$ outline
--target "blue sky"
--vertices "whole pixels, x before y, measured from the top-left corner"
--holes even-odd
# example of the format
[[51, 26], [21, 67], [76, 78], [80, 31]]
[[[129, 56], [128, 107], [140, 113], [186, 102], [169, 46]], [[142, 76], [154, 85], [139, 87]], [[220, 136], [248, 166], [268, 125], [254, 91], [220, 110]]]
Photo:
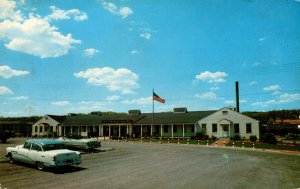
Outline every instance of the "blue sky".
[[0, 116], [20, 116], [54, 114], [60, 115], [70, 113], [88, 113], [92, 111], [105, 111], [126, 112], [131, 109], [139, 109], [143, 112], [152, 112], [152, 88], [160, 97], [165, 99], [166, 103], [155, 102], [155, 111], [171, 111], [176, 107], [186, 107], [190, 110], [208, 110], [231, 106], [235, 106], [235, 81], [239, 81], [240, 93], [240, 111], [263, 111], [285, 109], [300, 109], [300, 0], [271, 0], [267, 1], [249, 0], [205, 0], [201, 1], [191, 0], [186, 1], [178, 0], [99, 0], [81, 1], [53, 0], [49, 1], [25, 0], [18, 1], [8, 0], [0, 0]]

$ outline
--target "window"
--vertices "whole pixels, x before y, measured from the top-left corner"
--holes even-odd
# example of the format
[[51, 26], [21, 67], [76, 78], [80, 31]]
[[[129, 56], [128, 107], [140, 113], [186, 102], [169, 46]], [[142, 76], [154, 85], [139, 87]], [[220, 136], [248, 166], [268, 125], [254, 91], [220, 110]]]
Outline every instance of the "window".
[[177, 125], [174, 125], [173, 128], [173, 132], [176, 133], [177, 133]]
[[168, 133], [168, 125], [164, 125], [164, 133]]
[[225, 110], [223, 111], [222, 112], [223, 115], [227, 115], [228, 113], [229, 112]]
[[235, 133], [239, 133], [240, 132], [239, 129], [239, 124], [234, 124], [234, 131]]
[[155, 128], [156, 132], [160, 132], [159, 127], [159, 125], [155, 125]]
[[29, 149], [30, 149], [31, 145], [32, 144], [27, 142], [24, 144], [24, 148]]
[[247, 123], [246, 126], [246, 133], [252, 133], [252, 130], [251, 123]]
[[217, 124], [213, 123], [212, 126], [212, 130], [213, 132], [217, 132]]
[[223, 125], [223, 131], [227, 131], [228, 133], [229, 129], [229, 125]]
[[39, 132], [38, 131], [38, 127], [36, 125], [35, 127], [35, 133]]
[[191, 128], [191, 132], [194, 133], [195, 132], [195, 128], [192, 124]]
[[40, 126], [40, 132], [43, 132], [43, 128], [44, 127]]
[[40, 151], [41, 151], [41, 147], [38, 145], [33, 143], [31, 149], [31, 150]]
[[202, 129], [202, 133], [205, 134], [206, 134], [206, 124], [201, 124]]

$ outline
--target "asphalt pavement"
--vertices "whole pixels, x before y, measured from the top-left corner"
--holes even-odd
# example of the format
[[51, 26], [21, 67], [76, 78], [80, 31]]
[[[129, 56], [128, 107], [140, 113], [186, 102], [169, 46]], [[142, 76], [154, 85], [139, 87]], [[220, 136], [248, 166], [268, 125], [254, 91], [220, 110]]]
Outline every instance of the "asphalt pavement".
[[251, 150], [234, 150], [227, 148], [214, 148], [203, 146], [194, 145], [158, 144], [123, 142], [102, 142], [103, 149], [110, 149], [98, 152], [82, 154], [83, 163], [72, 169], [39, 171], [34, 167], [21, 164], [10, 164], [3, 156], [6, 148], [23, 142], [17, 139], [12, 139], [6, 144], [0, 144], [0, 181], [1, 187], [10, 189], [19, 188], [74, 188], [79, 189], [83, 188], [120, 189], [146, 189], [150, 188], [165, 189], [170, 189], [219, 188], [225, 189], [258, 188], [300, 188], [300, 155], [284, 154]]

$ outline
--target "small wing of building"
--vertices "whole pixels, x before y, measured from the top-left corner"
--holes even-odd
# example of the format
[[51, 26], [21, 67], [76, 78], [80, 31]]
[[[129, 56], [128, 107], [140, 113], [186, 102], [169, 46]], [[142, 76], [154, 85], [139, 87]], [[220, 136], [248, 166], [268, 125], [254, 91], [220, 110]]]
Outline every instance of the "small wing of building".
[[45, 115], [45, 116], [32, 125], [32, 136], [58, 136], [59, 134], [59, 129], [60, 129], [59, 125], [65, 120], [66, 116], [50, 115]]
[[236, 136], [234, 135], [238, 135], [242, 138], [250, 139], [248, 138], [253, 135], [254, 135], [259, 139], [260, 135], [259, 130], [259, 121], [232, 110], [228, 108], [222, 108], [214, 113], [198, 121], [199, 129], [205, 134], [209, 135], [210, 137], [214, 136], [218, 138], [228, 138]]

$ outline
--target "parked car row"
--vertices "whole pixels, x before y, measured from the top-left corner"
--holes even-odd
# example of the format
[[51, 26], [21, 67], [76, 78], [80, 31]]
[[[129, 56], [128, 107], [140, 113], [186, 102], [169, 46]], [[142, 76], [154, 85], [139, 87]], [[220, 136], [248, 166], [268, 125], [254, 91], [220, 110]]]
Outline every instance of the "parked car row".
[[31, 139], [27, 140], [24, 144], [13, 147], [7, 147], [6, 152], [6, 156], [9, 160], [10, 163], [21, 162], [34, 165], [40, 170], [42, 170], [46, 167], [63, 167], [75, 165], [79, 165], [81, 162], [81, 156], [79, 150], [89, 150], [101, 147], [101, 142], [95, 139], [74, 139], [61, 138], [57, 139]]
[[57, 139], [57, 140], [61, 141], [68, 149], [83, 150], [91, 150], [102, 147], [101, 146], [101, 141], [99, 141], [96, 139], [90, 138], [92, 139], [76, 139], [61, 137]]

